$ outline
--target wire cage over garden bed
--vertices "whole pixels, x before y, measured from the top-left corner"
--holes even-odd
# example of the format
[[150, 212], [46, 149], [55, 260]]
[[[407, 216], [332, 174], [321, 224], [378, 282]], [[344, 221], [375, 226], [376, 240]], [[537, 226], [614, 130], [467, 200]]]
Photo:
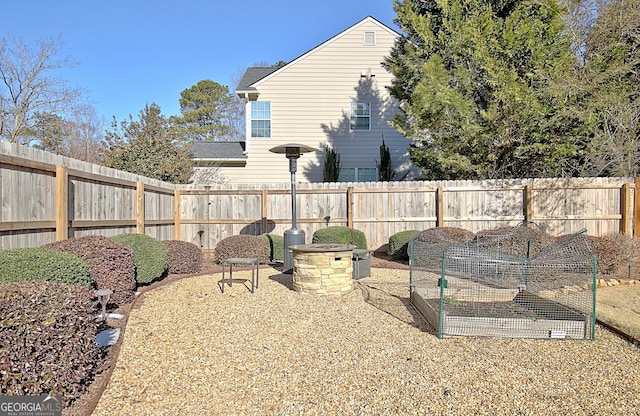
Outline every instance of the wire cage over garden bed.
[[411, 241], [409, 247], [411, 271], [410, 297], [412, 302], [437, 331], [438, 336], [477, 336], [526, 338], [593, 339], [595, 323], [596, 262], [585, 230], [557, 240], [544, 234], [530, 223], [478, 235], [468, 242], [446, 244], [446, 241], [420, 241], [419, 235]]

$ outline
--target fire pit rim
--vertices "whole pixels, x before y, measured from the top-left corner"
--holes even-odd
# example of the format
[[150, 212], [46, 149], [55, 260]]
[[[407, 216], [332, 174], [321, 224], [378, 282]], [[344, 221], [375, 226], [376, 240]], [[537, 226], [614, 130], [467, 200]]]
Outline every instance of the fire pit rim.
[[346, 244], [336, 244], [318, 243], [314, 243], [315, 244], [293, 245], [289, 246], [289, 249], [302, 252], [331, 252], [352, 251], [357, 246]]

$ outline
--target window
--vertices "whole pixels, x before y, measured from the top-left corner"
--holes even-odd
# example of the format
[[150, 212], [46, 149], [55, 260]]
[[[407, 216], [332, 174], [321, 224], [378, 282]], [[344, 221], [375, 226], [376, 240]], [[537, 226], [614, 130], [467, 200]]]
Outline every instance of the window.
[[338, 182], [370, 182], [377, 181], [378, 177], [377, 168], [342, 168], [339, 177]]
[[370, 103], [359, 103], [355, 102], [351, 103], [350, 126], [350, 130], [370, 130]]
[[364, 46], [375, 46], [376, 42], [376, 32], [372, 31], [365, 31], [364, 34]]
[[271, 137], [271, 125], [270, 102], [265, 102], [251, 101], [251, 137]]

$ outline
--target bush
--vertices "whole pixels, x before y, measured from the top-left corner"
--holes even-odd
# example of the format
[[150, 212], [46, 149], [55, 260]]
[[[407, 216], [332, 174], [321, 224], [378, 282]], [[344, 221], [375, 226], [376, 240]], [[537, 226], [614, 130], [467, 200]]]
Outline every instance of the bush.
[[314, 232], [312, 239], [312, 243], [319, 244], [347, 244], [354, 245], [360, 249], [366, 249], [368, 248], [365, 234], [358, 230], [344, 226], [333, 226], [320, 229]]
[[247, 235], [243, 234], [228, 237], [222, 240], [216, 245], [215, 250], [216, 261], [220, 263], [229, 258], [237, 257], [244, 258], [258, 258], [261, 263], [265, 263], [269, 261], [270, 255], [270, 249], [269, 242], [264, 238], [260, 236]]
[[555, 243], [555, 239], [538, 228], [534, 223], [526, 226], [522, 225], [513, 227], [502, 227], [477, 233], [476, 238], [480, 246], [489, 250], [499, 250], [504, 253], [508, 253], [520, 257], [534, 257]]
[[91, 288], [95, 285], [89, 273], [89, 265], [75, 255], [44, 248], [20, 248], [16, 249], [0, 250], [0, 282], [10, 282], [26, 280], [32, 280], [60, 282]]
[[388, 251], [392, 258], [396, 260], [409, 260], [408, 247], [409, 242], [412, 238], [420, 233], [419, 231], [415, 230], [407, 230], [396, 233], [389, 238]]
[[418, 241], [435, 244], [448, 244], [461, 243], [473, 240], [476, 235], [472, 232], [465, 229], [454, 227], [437, 227], [425, 230], [421, 232], [416, 236], [416, 240]]
[[162, 242], [168, 252], [168, 274], [189, 274], [198, 273], [202, 270], [203, 264], [203, 253], [201, 248], [193, 243], [177, 240], [167, 240]]
[[111, 237], [116, 242], [127, 245], [132, 249], [134, 262], [136, 270], [135, 277], [138, 284], [146, 284], [162, 277], [168, 268], [168, 253], [167, 249], [161, 242], [154, 238], [143, 234], [122, 234]]
[[273, 261], [284, 261], [284, 240], [283, 236], [272, 234], [263, 234], [262, 237], [268, 241], [270, 248], [270, 259]]
[[633, 251], [630, 246], [626, 244], [619, 236], [607, 236], [601, 237], [589, 236], [590, 243], [597, 260], [597, 272], [604, 274], [614, 274], [623, 265], [627, 264], [627, 258], [633, 257]]
[[77, 286], [51, 282], [22, 281], [0, 284], [0, 370], [0, 391], [2, 395], [35, 395], [62, 394], [64, 408], [84, 393], [96, 374], [105, 369], [105, 351], [95, 347], [99, 323], [94, 319], [98, 311], [92, 290]]
[[108, 288], [114, 292], [110, 297], [110, 303], [122, 305], [132, 302], [134, 298], [134, 291], [136, 287], [133, 251], [128, 246], [116, 242], [109, 238], [101, 236], [86, 236], [61, 241], [44, 245], [47, 248], [74, 254], [88, 263], [90, 273], [98, 289]]

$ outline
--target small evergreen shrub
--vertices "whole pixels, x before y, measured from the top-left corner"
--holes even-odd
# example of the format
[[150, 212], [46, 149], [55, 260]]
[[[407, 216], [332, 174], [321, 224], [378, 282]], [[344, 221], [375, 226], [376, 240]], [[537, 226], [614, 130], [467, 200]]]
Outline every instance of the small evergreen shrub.
[[242, 258], [258, 258], [261, 263], [265, 263], [269, 261], [270, 255], [270, 248], [269, 243], [264, 237], [243, 234], [228, 237], [222, 240], [216, 245], [215, 250], [216, 261], [220, 263], [229, 258], [239, 257]]
[[48, 244], [43, 247], [77, 255], [88, 263], [90, 273], [98, 289], [108, 288], [113, 291], [108, 302], [118, 305], [123, 305], [134, 301], [134, 291], [136, 287], [133, 252], [130, 247], [103, 236], [86, 236], [59, 241]]
[[147, 284], [162, 277], [168, 268], [168, 259], [169, 257], [167, 249], [161, 242], [154, 238], [143, 234], [122, 234], [111, 237], [116, 242], [127, 245], [133, 250], [134, 262], [136, 270], [135, 277], [138, 284]]
[[167, 240], [162, 242], [168, 252], [168, 274], [188, 274], [199, 273], [203, 267], [203, 253], [201, 248], [195, 244], [189, 242], [177, 240]]
[[312, 237], [312, 243], [317, 244], [347, 244], [354, 245], [360, 249], [367, 249], [367, 243], [365, 234], [358, 230], [344, 226], [332, 226], [316, 230]]
[[25, 248], [0, 250], [0, 282], [9, 282], [27, 280], [32, 280], [60, 282], [91, 288], [95, 285], [89, 273], [89, 265], [75, 255], [39, 247], [37, 248]]
[[96, 347], [96, 337], [99, 327], [95, 317], [98, 312], [93, 291], [83, 287], [53, 282], [20, 281], [0, 284], [0, 391], [2, 395], [35, 395], [62, 394], [65, 408], [84, 393], [96, 374], [105, 369], [105, 351]]
[[263, 234], [262, 237], [268, 241], [270, 248], [270, 259], [273, 261], [284, 261], [284, 240], [283, 236], [272, 234]]
[[396, 260], [409, 260], [408, 247], [409, 242], [412, 238], [420, 233], [419, 231], [415, 230], [407, 230], [396, 233], [389, 238], [388, 248], [388, 252], [391, 257]]

